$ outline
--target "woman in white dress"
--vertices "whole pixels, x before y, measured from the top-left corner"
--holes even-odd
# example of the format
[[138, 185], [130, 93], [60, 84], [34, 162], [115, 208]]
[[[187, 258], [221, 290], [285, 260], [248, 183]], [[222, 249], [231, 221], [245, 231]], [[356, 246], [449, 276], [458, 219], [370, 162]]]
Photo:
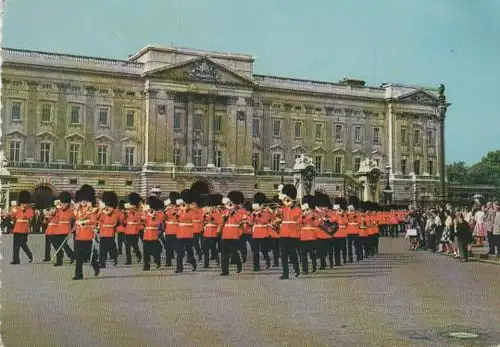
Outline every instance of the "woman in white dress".
[[485, 207], [483, 204], [480, 209], [474, 214], [475, 228], [474, 226], [473, 234], [475, 241], [475, 245], [478, 246], [483, 246], [485, 237], [486, 237], [486, 232], [484, 224], [485, 212]]

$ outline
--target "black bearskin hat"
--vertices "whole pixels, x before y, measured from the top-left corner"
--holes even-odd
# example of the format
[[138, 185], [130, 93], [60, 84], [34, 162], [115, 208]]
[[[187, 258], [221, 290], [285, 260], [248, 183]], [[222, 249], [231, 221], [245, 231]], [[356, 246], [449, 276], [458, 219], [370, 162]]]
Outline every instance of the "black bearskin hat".
[[81, 200], [81, 194], [80, 190], [77, 190], [75, 193], [75, 202], [80, 202]]
[[21, 191], [20, 190], [18, 197], [18, 203], [21, 204], [30, 204], [31, 202], [31, 195], [29, 191], [25, 190]]
[[343, 211], [347, 210], [347, 206], [348, 206], [346, 199], [342, 197], [338, 197], [340, 198], [335, 198], [334, 201], [335, 204], [340, 206], [340, 210], [341, 208]]
[[316, 206], [316, 204], [317, 196], [307, 195], [303, 197], [302, 202], [303, 204], [307, 204], [308, 205], [310, 209], [314, 209]]
[[252, 212], [253, 211], [252, 204], [250, 201], [245, 201], [242, 206], [243, 208], [249, 212]]
[[81, 186], [80, 191], [80, 200], [91, 202], [94, 206], [96, 202], [95, 194], [95, 191], [93, 187], [87, 184], [85, 184]]
[[155, 196], [149, 196], [147, 200], [147, 204], [148, 204], [150, 208], [156, 211], [163, 211], [165, 208], [164, 202], [162, 200]]
[[215, 206], [214, 203], [214, 195], [210, 194], [205, 197], [205, 206], [207, 207], [211, 207]]
[[320, 193], [315, 195], [316, 201], [316, 206], [321, 207], [330, 207], [330, 200], [329, 196], [323, 193]]
[[176, 200], [180, 198], [180, 194], [178, 192], [174, 191], [173, 191], [169, 193], [168, 199], [169, 199], [171, 204], [175, 205], [176, 204]]
[[274, 195], [271, 200], [274, 203], [280, 205], [282, 205], [282, 201], [280, 200], [279, 195]]
[[180, 199], [182, 199], [186, 204], [190, 204], [194, 202], [195, 200], [195, 196], [194, 198], [193, 194], [190, 189], [184, 189], [180, 194]]
[[115, 192], [109, 191], [104, 191], [102, 195], [102, 200], [107, 207], [109, 207], [116, 208], [118, 204], [118, 198]]
[[124, 210], [125, 208], [125, 202], [124, 200], [120, 200], [118, 204], [118, 208], [121, 210]]
[[215, 194], [212, 196], [213, 202], [212, 200], [213, 206], [219, 206], [223, 205], [222, 202], [223, 196], [220, 194]]
[[71, 195], [70, 193], [66, 191], [63, 191], [59, 194], [58, 199], [61, 203], [67, 203], [67, 204], [71, 203]]
[[265, 194], [261, 192], [257, 192], [254, 196], [253, 201], [254, 203], [259, 204], [259, 205], [264, 204], [267, 199], [267, 198]]
[[231, 191], [227, 194], [227, 198], [236, 205], [242, 205], [245, 200], [243, 193], [239, 191]]
[[133, 192], [128, 195], [128, 200], [129, 204], [134, 206], [138, 206], [142, 200], [139, 194]]
[[297, 196], [297, 190], [295, 186], [291, 184], [285, 184], [281, 192], [283, 194], [289, 197], [290, 199], [295, 200]]

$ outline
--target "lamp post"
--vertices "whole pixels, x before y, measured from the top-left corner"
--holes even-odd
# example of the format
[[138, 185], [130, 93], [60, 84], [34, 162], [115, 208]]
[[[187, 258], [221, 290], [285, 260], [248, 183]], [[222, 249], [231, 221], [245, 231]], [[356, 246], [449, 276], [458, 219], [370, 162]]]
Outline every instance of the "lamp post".
[[383, 193], [384, 197], [384, 201], [385, 205], [390, 205], [392, 202], [392, 188], [391, 188], [389, 179], [390, 179], [391, 166], [387, 165], [386, 167], [385, 165], [386, 183], [386, 185], [384, 190]]
[[284, 184], [284, 173], [286, 166], [286, 161], [282, 159], [279, 162], [279, 167], [281, 175], [281, 184]]

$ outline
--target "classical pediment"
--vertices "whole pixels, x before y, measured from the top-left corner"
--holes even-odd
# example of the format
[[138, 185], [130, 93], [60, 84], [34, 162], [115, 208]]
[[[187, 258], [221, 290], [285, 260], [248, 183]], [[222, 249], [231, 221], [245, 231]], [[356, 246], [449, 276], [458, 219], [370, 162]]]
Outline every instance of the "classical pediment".
[[437, 104], [438, 102], [438, 98], [429, 92], [428, 92], [423, 89], [418, 90], [403, 94], [397, 98], [398, 101], [421, 104]]
[[302, 153], [306, 152], [305, 148], [300, 145], [298, 145], [293, 147], [292, 146], [292, 150], [295, 152], [299, 152]]
[[281, 150], [281, 151], [285, 149], [285, 148], [278, 144], [276, 144], [270, 147], [271, 150]]
[[114, 142], [114, 139], [107, 135], [103, 135], [105, 134], [97, 136], [93, 139], [94, 141], [103, 142]]
[[311, 151], [316, 152], [321, 152], [323, 153], [327, 151], [321, 146], [317, 146], [319, 147], [316, 147]]
[[44, 131], [44, 132], [39, 133], [35, 136], [38, 137], [45, 137], [54, 139], [58, 139], [57, 138], [53, 133], [48, 131]]
[[132, 136], [133, 137], [126, 137], [120, 140], [121, 143], [125, 142], [136, 143], [140, 143], [140, 139], [136, 137]]
[[341, 148], [337, 148], [332, 151], [333, 153], [342, 154], [346, 154], [346, 151], [343, 149]]
[[20, 130], [11, 130], [13, 131], [9, 131], [6, 135], [6, 137], [26, 137], [26, 134]]
[[381, 150], [376, 149], [370, 154], [375, 155], [380, 155], [383, 154], [379, 151]]
[[195, 82], [236, 85], [246, 85], [251, 86], [254, 84], [253, 80], [232, 70], [208, 57], [199, 57], [180, 63], [154, 69], [143, 74], [143, 77], [147, 77], [159, 80], [172, 80], [184, 82]]
[[82, 135], [78, 133], [73, 133], [68, 135], [64, 138], [68, 141], [76, 140], [79, 141], [85, 141], [85, 137]]
[[364, 153], [364, 151], [360, 149], [356, 149], [352, 151], [352, 154], [363, 155]]

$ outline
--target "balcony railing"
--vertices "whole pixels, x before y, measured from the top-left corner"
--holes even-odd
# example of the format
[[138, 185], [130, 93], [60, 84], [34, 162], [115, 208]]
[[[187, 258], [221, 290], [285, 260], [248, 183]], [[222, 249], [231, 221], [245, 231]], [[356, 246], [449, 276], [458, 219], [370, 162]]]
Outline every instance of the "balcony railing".
[[233, 175], [247, 175], [252, 176], [255, 174], [253, 169], [229, 167], [216, 167], [194, 166], [190, 167], [182, 166], [169, 166], [149, 165], [145, 168], [150, 171], [160, 172], [164, 172], [173, 175], [193, 174], [204, 175], [220, 175], [224, 176]]
[[[263, 170], [260, 170], [258, 171], [257, 171], [256, 175], [261, 176], [282, 176], [282, 175], [286, 177], [291, 176], [293, 176], [294, 173], [291, 171], [286, 171], [280, 172], [282, 171]], [[324, 172], [320, 172], [322, 173], [316, 173], [316, 177], [327, 178], [343, 178], [347, 175], [339, 173]]]
[[64, 170], [87, 171], [103, 171], [136, 172], [140, 172], [142, 168], [141, 166], [112, 165], [83, 164], [75, 164], [53, 163], [43, 163], [21, 162], [8, 162], [8, 168], [30, 169], [45, 170]]

